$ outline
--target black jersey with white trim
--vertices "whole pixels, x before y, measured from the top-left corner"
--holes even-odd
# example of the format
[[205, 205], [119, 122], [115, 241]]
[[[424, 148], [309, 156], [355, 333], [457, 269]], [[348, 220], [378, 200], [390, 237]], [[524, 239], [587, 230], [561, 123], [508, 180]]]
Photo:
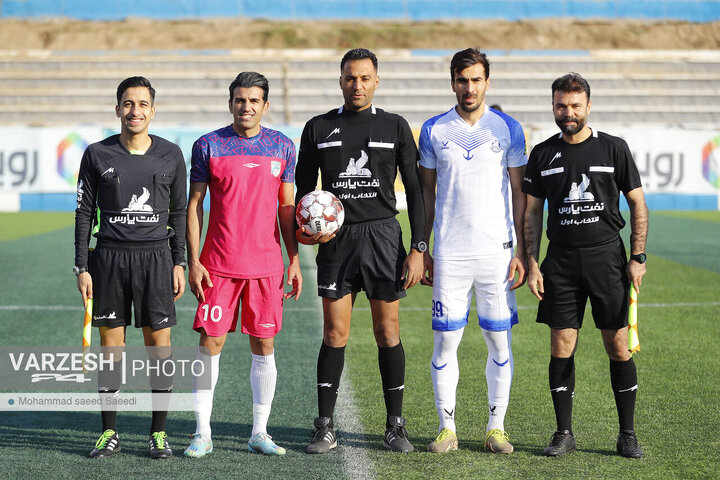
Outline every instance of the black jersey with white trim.
[[522, 188], [525, 193], [548, 200], [548, 210], [547, 235], [550, 243], [570, 247], [583, 247], [603, 244], [616, 239], [625, 222], [619, 211], [619, 192], [626, 193], [641, 186], [641, 179], [627, 144], [623, 139], [593, 130], [589, 138], [578, 144], [569, 144], [562, 139], [562, 134], [554, 136], [535, 146], [530, 155]]
[[424, 208], [417, 164], [419, 156], [413, 136], [407, 121], [402, 117], [372, 106], [359, 112], [350, 111], [341, 107], [313, 118], [307, 122], [302, 134], [295, 177], [297, 188], [296, 203], [307, 193], [315, 189], [319, 172], [322, 179], [322, 189], [332, 192], [341, 200], [345, 209], [345, 223], [352, 224], [394, 217], [397, 213], [394, 185], [398, 170], [405, 189], [412, 234], [412, 242], [422, 241], [424, 233]]
[[115, 135], [88, 146], [82, 157], [77, 188], [77, 203], [75, 227], [75, 265], [85, 267], [88, 263], [88, 245], [97, 208], [99, 212], [99, 228], [95, 237], [118, 242], [144, 242], [169, 239], [174, 264], [181, 264], [185, 258], [185, 244], [187, 193], [186, 167], [182, 152], [177, 145], [155, 135], [150, 135], [152, 143], [149, 149], [142, 155], [131, 154], [119, 141], [119, 135]]

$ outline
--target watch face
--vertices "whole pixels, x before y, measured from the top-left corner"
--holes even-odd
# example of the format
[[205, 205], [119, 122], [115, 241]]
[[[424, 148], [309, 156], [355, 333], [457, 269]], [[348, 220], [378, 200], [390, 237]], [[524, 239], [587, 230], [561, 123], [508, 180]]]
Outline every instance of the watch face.
[[416, 247], [419, 252], [424, 253], [427, 249], [427, 245], [424, 241], [420, 241], [416, 246]]
[[631, 255], [631, 259], [636, 261], [641, 264], [643, 264], [645, 263], [647, 258], [645, 253], [639, 253], [641, 254]]

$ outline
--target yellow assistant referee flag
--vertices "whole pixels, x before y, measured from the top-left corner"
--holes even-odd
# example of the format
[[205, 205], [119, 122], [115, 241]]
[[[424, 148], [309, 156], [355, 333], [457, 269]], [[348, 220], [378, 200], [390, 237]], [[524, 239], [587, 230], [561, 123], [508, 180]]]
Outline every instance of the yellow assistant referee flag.
[[87, 301], [87, 307], [84, 314], [83, 335], [82, 345], [83, 347], [83, 371], [87, 372], [85, 358], [88, 350], [91, 345], [91, 327], [93, 304], [93, 299], [89, 298]]
[[639, 341], [639, 337], [637, 319], [637, 293], [632, 283], [630, 286], [630, 299], [628, 325], [628, 349], [630, 353], [635, 353], [641, 350]]

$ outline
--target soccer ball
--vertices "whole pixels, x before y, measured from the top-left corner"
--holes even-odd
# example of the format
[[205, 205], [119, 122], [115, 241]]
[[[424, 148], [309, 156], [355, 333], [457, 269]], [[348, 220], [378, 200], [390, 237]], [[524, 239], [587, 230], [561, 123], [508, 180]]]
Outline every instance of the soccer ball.
[[323, 190], [315, 190], [305, 195], [300, 201], [296, 210], [296, 219], [299, 226], [307, 226], [314, 233], [332, 234], [338, 230], [344, 221], [344, 208], [340, 200], [331, 193]]

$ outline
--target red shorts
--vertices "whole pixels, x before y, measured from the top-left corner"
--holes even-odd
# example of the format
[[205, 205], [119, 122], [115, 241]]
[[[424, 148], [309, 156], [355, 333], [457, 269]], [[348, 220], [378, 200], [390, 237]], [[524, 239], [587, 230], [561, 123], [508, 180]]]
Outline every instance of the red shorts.
[[211, 273], [210, 277], [214, 287], [204, 286], [205, 302], [200, 303], [196, 312], [193, 327], [196, 331], [204, 330], [208, 336], [219, 337], [236, 330], [240, 305], [242, 300], [241, 332], [261, 338], [272, 338], [281, 330], [282, 324], [283, 289], [283, 275], [254, 279], [240, 279], [217, 276]]

